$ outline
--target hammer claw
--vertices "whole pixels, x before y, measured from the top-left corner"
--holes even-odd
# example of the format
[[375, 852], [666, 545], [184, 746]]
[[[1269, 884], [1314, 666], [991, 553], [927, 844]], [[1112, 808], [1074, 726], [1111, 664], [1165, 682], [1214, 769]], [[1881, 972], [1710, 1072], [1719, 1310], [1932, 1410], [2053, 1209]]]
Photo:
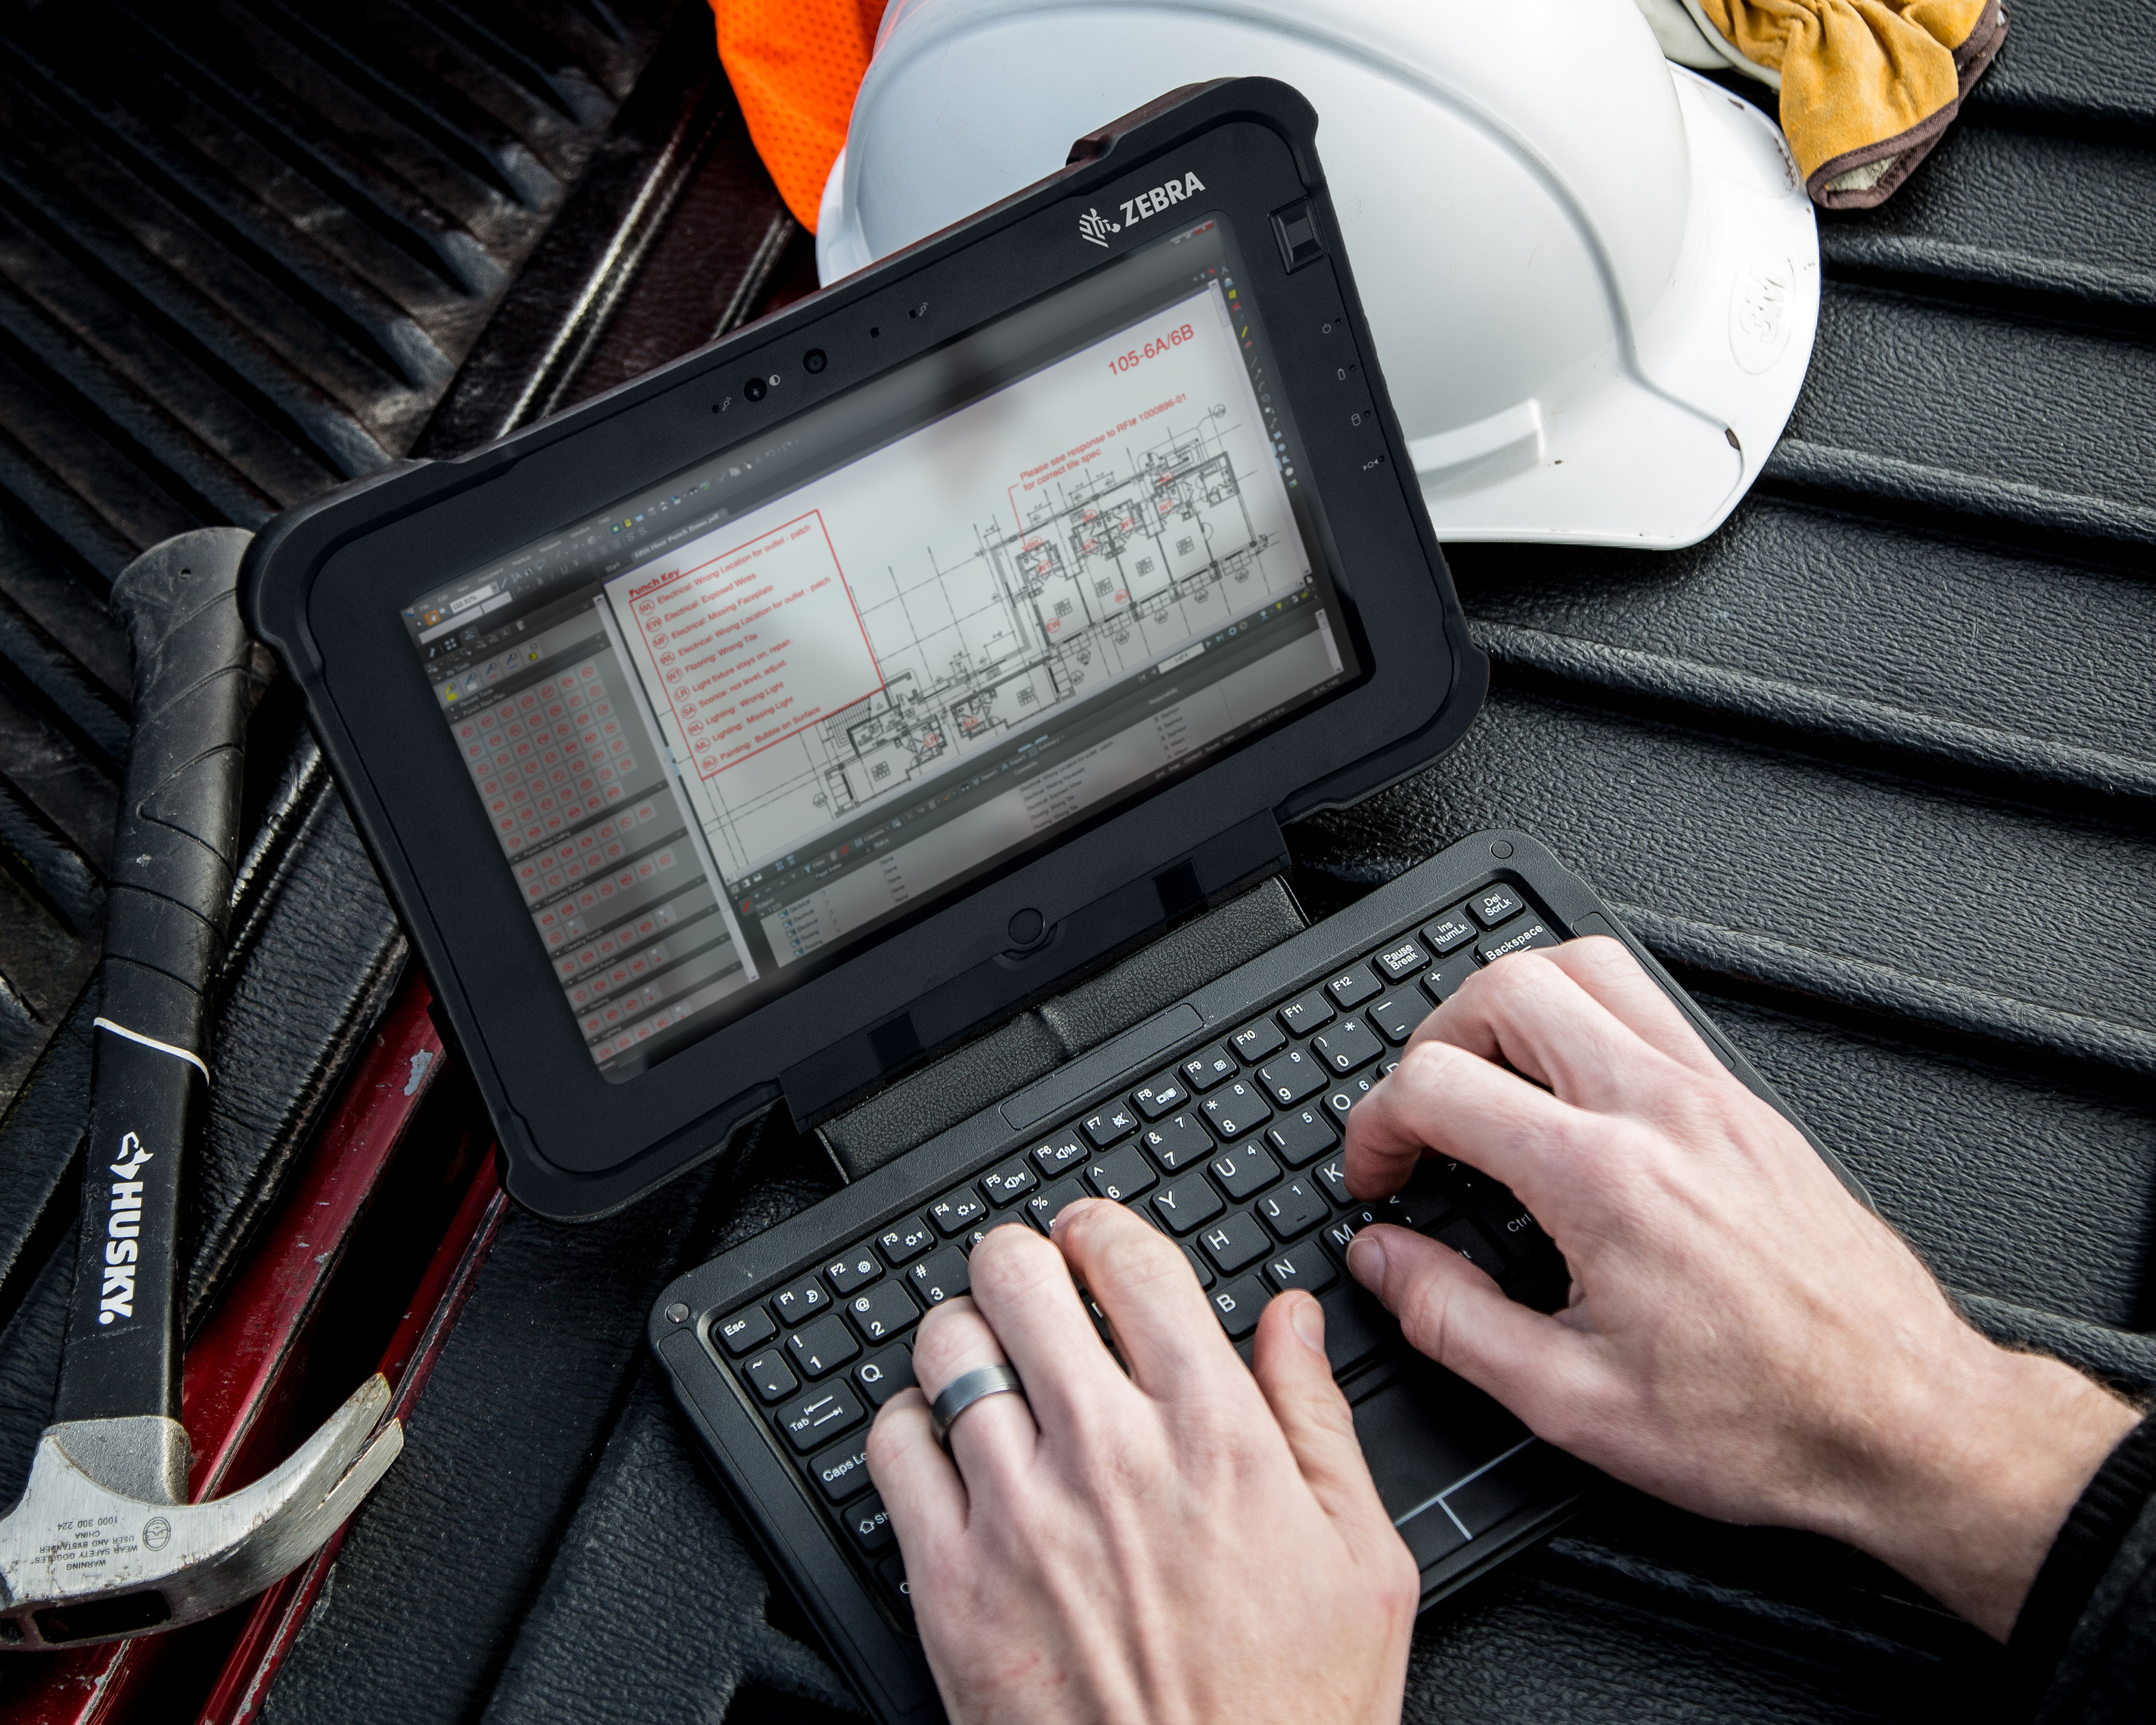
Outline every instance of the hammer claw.
[[259, 1592], [318, 1552], [403, 1449], [402, 1424], [382, 1420], [391, 1401], [388, 1382], [378, 1373], [367, 1382], [283, 1465], [231, 1496], [196, 1503], [170, 1502], [116, 1487], [100, 1474], [141, 1475], [118, 1462], [112, 1434], [85, 1431], [90, 1426], [146, 1427], [158, 1422], [135, 1420], [56, 1425], [41, 1440], [23, 1500], [0, 1524], [0, 1647], [24, 1651], [119, 1639], [146, 1628], [172, 1627], [211, 1615]]

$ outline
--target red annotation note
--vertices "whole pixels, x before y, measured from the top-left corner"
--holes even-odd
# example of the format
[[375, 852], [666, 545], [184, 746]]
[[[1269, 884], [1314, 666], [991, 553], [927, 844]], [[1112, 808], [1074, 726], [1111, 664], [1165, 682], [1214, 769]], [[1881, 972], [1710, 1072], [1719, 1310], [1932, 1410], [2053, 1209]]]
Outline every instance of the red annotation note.
[[700, 778], [708, 780], [808, 726], [879, 691], [884, 682], [819, 511], [810, 512], [698, 564], [667, 570], [629, 588], [633, 612]]

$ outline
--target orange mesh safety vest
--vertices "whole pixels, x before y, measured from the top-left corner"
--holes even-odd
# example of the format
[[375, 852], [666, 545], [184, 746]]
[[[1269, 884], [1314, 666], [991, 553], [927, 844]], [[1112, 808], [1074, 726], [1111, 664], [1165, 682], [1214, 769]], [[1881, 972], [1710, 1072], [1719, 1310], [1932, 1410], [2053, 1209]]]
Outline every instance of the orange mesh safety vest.
[[719, 55], [742, 110], [753, 142], [793, 216], [814, 232], [824, 186], [845, 136], [855, 96], [869, 62], [886, 0], [711, 0], [716, 17]]

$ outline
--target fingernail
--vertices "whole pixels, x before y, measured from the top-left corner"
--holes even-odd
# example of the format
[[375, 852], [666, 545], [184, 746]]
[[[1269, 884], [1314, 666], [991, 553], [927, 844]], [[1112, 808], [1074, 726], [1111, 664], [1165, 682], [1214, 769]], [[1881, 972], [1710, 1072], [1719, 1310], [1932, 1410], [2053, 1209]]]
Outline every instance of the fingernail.
[[1291, 1315], [1292, 1324], [1300, 1339], [1312, 1351], [1322, 1354], [1324, 1350], [1325, 1321], [1322, 1306], [1315, 1297], [1296, 1301]]
[[1358, 1234], [1349, 1245], [1347, 1266], [1358, 1281], [1373, 1292], [1381, 1290], [1384, 1276], [1385, 1261], [1383, 1246], [1377, 1239], [1366, 1234]]

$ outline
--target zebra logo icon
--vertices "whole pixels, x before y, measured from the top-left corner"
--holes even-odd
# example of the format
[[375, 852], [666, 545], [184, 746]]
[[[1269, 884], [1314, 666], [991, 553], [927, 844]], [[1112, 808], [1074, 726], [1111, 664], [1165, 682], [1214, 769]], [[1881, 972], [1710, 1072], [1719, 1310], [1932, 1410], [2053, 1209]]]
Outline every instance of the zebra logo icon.
[[1081, 237], [1089, 242], [1105, 248], [1109, 244], [1107, 236], [1119, 232], [1121, 225], [1101, 216], [1096, 208], [1090, 209], [1078, 219]]

